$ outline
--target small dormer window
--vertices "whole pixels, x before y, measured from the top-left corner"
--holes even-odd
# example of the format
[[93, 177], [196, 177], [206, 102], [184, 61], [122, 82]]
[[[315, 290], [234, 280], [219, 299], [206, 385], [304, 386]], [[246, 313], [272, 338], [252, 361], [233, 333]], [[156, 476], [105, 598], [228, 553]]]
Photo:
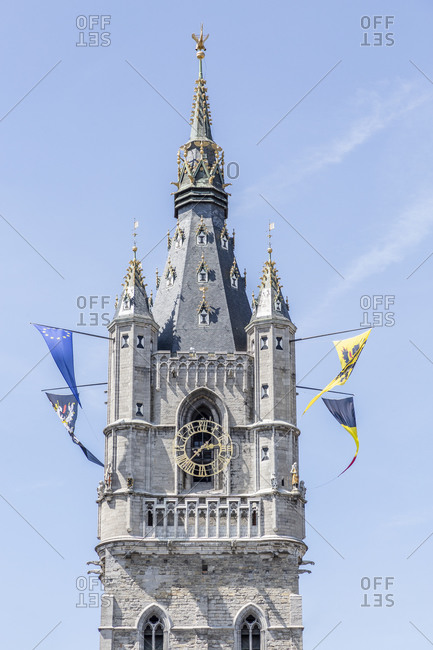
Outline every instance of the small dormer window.
[[173, 285], [176, 275], [175, 269], [172, 265], [170, 260], [169, 259], [167, 270], [165, 276], [166, 282], [166, 286], [168, 287]]
[[238, 288], [238, 280], [240, 276], [239, 270], [236, 261], [234, 258], [232, 266], [230, 270], [230, 282], [232, 287], [234, 288]]
[[184, 241], [185, 237], [184, 231], [178, 224], [176, 228], [175, 233], [173, 237], [174, 245], [175, 243], [175, 248], [177, 249], [181, 247]]
[[209, 322], [209, 315], [207, 310], [206, 309], [202, 309], [199, 313], [199, 324], [208, 324]]
[[220, 233], [221, 246], [224, 250], [228, 250], [229, 246], [229, 237], [227, 229], [225, 223]]
[[203, 246], [207, 244], [208, 240], [208, 230], [204, 221], [203, 216], [201, 216], [198, 226], [196, 230], [196, 238], [197, 244]]
[[276, 311], [281, 312], [282, 306], [281, 300], [279, 299], [277, 299], [275, 304], [276, 310]]
[[197, 278], [199, 283], [204, 283], [208, 282], [209, 276], [209, 268], [205, 260], [204, 254], [202, 252], [201, 259], [201, 260], [197, 268]]

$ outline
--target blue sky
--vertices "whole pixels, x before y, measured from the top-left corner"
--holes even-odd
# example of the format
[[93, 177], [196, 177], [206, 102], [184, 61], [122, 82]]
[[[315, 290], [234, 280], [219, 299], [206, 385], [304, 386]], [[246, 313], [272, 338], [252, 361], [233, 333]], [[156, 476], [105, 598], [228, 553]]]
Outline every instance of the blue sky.
[[[78, 596], [96, 540], [96, 489], [102, 470], [87, 462], [63, 432], [41, 389], [63, 385], [39, 335], [28, 323], [34, 321], [104, 334], [103, 313], [111, 314], [130, 255], [132, 221], [140, 220], [138, 243], [149, 290], [154, 287], [155, 267], [162, 268], [166, 254], [164, 233], [174, 226], [171, 181], [176, 180], [176, 151], [190, 133], [183, 117], [189, 117], [197, 66], [191, 34], [203, 20], [208, 39], [204, 71], [208, 84], [215, 140], [225, 149], [225, 160], [239, 165], [239, 176], [232, 181], [228, 228], [235, 228], [238, 266], [248, 270], [248, 292], [255, 290], [266, 255], [268, 222], [274, 221], [274, 256], [300, 337], [355, 327], [365, 320], [387, 318], [395, 324], [376, 328], [347, 387], [355, 396], [360, 444], [359, 460], [342, 478], [332, 481], [353, 456], [353, 442], [319, 402], [298, 421], [302, 432], [300, 472], [307, 485], [307, 558], [316, 562], [311, 575], [302, 576], [306, 650], [377, 647], [426, 648], [433, 642], [430, 575], [425, 569], [432, 550], [431, 470], [432, 297], [433, 243], [433, 70], [431, 39], [433, 8], [429, 2], [308, 2], [222, 2], [208, 7], [194, 3], [42, 3], [20, 2], [4, 7], [0, 30], [1, 129], [0, 218], [3, 309], [0, 388], [1, 426], [2, 607], [7, 622], [2, 631], [4, 648], [98, 648], [98, 608], [75, 606], [97, 602], [87, 588]], [[323, 387], [339, 370], [331, 338], [297, 343], [298, 384]], [[103, 455], [104, 386], [80, 391], [84, 409], [79, 415], [77, 435], [97, 455]], [[76, 375], [79, 383], [102, 382], [106, 377], [107, 346], [103, 340], [75, 337]], [[77, 15], [111, 15], [109, 47], [78, 47]], [[394, 16], [392, 26], [361, 29], [362, 17]], [[361, 579], [394, 577], [394, 585], [362, 590]], [[360, 46], [361, 42], [380, 42], [373, 32], [392, 32], [393, 45]], [[393, 594], [394, 607], [374, 607], [374, 593]], [[375, 296], [392, 296], [395, 304], [362, 309]], [[297, 408], [300, 414], [312, 395], [300, 389]], [[96, 307], [88, 308], [89, 296], [98, 296]], [[109, 296], [109, 307], [101, 307], [102, 296]]]

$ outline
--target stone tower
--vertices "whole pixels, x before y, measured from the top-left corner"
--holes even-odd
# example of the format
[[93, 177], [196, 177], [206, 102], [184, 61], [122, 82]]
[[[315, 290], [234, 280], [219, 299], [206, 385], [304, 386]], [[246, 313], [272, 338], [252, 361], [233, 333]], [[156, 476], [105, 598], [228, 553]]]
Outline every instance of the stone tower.
[[199, 70], [194, 96], [190, 139], [178, 152], [178, 176], [174, 198], [176, 226], [168, 237], [168, 254], [163, 273], [158, 277], [155, 304], [146, 292], [140, 263], [136, 258], [136, 247], [125, 278], [122, 294], [110, 326], [108, 421], [106, 429], [105, 480], [98, 489], [98, 552], [105, 589], [104, 605], [101, 611], [101, 650], [301, 650], [303, 629], [298, 581], [303, 556], [305, 489], [298, 477], [298, 435], [295, 396], [296, 377], [293, 338], [295, 332], [269, 247], [258, 295], [250, 308], [246, 295], [246, 279], [240, 274], [234, 251], [235, 241], [227, 229], [228, 196], [224, 179], [224, 154], [212, 136], [209, 103], [201, 65], [207, 36], [195, 36]]

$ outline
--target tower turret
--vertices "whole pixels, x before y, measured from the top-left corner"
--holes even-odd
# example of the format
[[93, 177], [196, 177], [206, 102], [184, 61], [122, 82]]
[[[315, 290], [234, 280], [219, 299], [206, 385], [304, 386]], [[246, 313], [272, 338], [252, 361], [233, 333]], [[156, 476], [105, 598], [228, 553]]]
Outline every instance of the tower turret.
[[124, 280], [122, 294], [116, 305], [114, 317], [108, 327], [112, 339], [110, 343], [108, 399], [108, 424], [120, 419], [141, 419], [148, 422], [151, 418], [150, 405], [150, 372], [152, 351], [156, 349], [158, 328], [151, 311], [150, 302], [147, 295], [140, 261], [136, 257], [137, 247], [133, 246], [133, 258], [130, 262]]
[[282, 289], [275, 262], [272, 258], [272, 249], [269, 244], [268, 257], [264, 265], [257, 299], [253, 298], [253, 314], [246, 329], [248, 338], [248, 349], [254, 353], [255, 412], [257, 420], [284, 420], [296, 425], [295, 355], [294, 345], [290, 343], [297, 329], [290, 319], [288, 304], [283, 300]]

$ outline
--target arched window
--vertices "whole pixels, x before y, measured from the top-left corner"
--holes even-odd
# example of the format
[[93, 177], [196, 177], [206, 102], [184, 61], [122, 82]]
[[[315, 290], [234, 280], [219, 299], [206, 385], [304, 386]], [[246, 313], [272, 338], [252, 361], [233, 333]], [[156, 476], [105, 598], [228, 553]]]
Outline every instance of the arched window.
[[154, 613], [147, 621], [144, 627], [144, 650], [164, 650], [164, 626], [160, 618]]
[[261, 650], [261, 627], [260, 623], [254, 615], [250, 614], [245, 618], [241, 627], [241, 643], [240, 650]]
[[[178, 417], [179, 429], [186, 426], [190, 426], [189, 435], [186, 448], [187, 457], [193, 458], [196, 468], [190, 476], [185, 472], [179, 477], [183, 488], [192, 488], [202, 490], [207, 490], [217, 487], [218, 489], [223, 488], [220, 484], [222, 479], [221, 475], [215, 475], [209, 470], [218, 453], [212, 433], [215, 427], [211, 423], [221, 424], [221, 412], [217, 405], [219, 398], [207, 389], [198, 389], [195, 394], [190, 394], [179, 407]], [[208, 421], [209, 425], [200, 425], [201, 420]], [[203, 466], [203, 472], [199, 466]]]
[[265, 650], [266, 646], [265, 636], [267, 625], [263, 612], [255, 604], [251, 603], [240, 610], [235, 619], [235, 650]]

